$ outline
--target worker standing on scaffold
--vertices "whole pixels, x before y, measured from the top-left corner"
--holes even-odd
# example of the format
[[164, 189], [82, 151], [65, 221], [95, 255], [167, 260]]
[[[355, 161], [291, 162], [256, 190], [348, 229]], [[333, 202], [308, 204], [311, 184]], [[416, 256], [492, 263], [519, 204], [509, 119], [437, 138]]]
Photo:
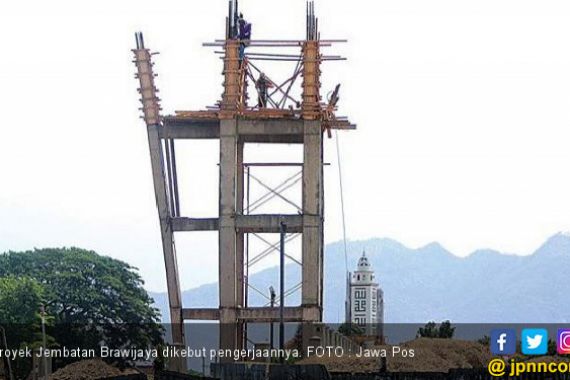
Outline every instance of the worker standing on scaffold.
[[238, 38], [241, 42], [240, 43], [240, 49], [239, 54], [240, 62], [244, 60], [245, 54], [245, 49], [248, 43], [251, 38], [251, 33], [252, 25], [245, 20], [241, 12], [238, 19]]
[[258, 94], [258, 108], [267, 108], [268, 96], [268, 89], [274, 86], [272, 83], [263, 72], [262, 72], [256, 82], [256, 86]]

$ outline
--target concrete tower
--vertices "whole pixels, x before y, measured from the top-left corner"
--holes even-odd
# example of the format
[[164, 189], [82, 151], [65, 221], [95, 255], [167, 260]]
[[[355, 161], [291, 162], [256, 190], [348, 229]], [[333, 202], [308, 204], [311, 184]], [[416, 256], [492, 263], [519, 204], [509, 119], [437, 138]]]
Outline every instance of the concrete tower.
[[[166, 274], [170, 313], [172, 345], [180, 348], [186, 346], [185, 321], [219, 321], [219, 349], [244, 349], [251, 343], [247, 327], [251, 323], [280, 323], [281, 347], [285, 344], [284, 323], [303, 323], [303, 342], [306, 346], [316, 335], [327, 331], [321, 324], [323, 316], [324, 247], [324, 201], [323, 148], [325, 136], [332, 137], [331, 129], [351, 130], [356, 128], [347, 118], [336, 115], [340, 84], [331, 93], [326, 104], [321, 95], [321, 62], [344, 60], [340, 56], [323, 54], [320, 49], [345, 40], [321, 40], [313, 2], [306, 3], [306, 38], [302, 40], [252, 40], [238, 33], [238, 0], [229, 0], [226, 22], [226, 37], [204, 45], [218, 49], [223, 59], [223, 91], [221, 100], [202, 110], [178, 111], [170, 115], [162, 115], [154, 79], [152, 52], [145, 46], [142, 33], [136, 33], [135, 61], [144, 120], [146, 124], [155, 196], [158, 212]], [[219, 242], [211, 250], [218, 253], [218, 302], [207, 308], [191, 308], [183, 305], [175, 239], [175, 235], [216, 231]], [[180, 205], [202, 202], [200, 198], [182, 199], [179, 189], [176, 151], [178, 140], [218, 140], [219, 166], [212, 165], [212, 175], [218, 175], [218, 209], [208, 217], [197, 217]], [[249, 271], [253, 264], [272, 254], [291, 260], [301, 267], [301, 279], [292, 287], [286, 289], [286, 264], [280, 277], [278, 307], [272, 307], [272, 298], [250, 281]], [[279, 144], [296, 145], [302, 154], [296, 162], [283, 162], [277, 152], [272, 162], [244, 162], [244, 151], [255, 144]], [[279, 167], [299, 168], [297, 173], [276, 186], [266, 184], [249, 170], [262, 167], [273, 171], [276, 178]], [[272, 79], [272, 72], [264, 69], [265, 61], [288, 63], [293, 72], [289, 78], [280, 84]], [[300, 236], [300, 259], [289, 255], [284, 243]], [[275, 197], [286, 203], [282, 208], [257, 209]], [[186, 372], [186, 361], [172, 359], [169, 364], [171, 370]], [[258, 92], [257, 97], [265, 100], [256, 104], [248, 104], [249, 88]], [[290, 200], [282, 193], [297, 184], [297, 201]], [[262, 75], [274, 87], [270, 92], [258, 85]], [[265, 297], [270, 302], [251, 302], [250, 291]], [[262, 242], [262, 252], [255, 252], [255, 244], [249, 245], [250, 238]], [[250, 200], [250, 184], [258, 190], [261, 196]], [[251, 49], [280, 48], [287, 54], [255, 50]], [[289, 296], [299, 291], [301, 303], [294, 303]], [[201, 178], [193, 178], [194, 183], [202, 185]], [[188, 249], [183, 255], [199, 254]], [[200, 166], [205, 164], [199, 160], [193, 165]], [[291, 92], [296, 82], [300, 86]]]
[[350, 276], [350, 280], [347, 305], [347, 320], [362, 328], [366, 336], [375, 336], [381, 339], [383, 334], [382, 328], [384, 311], [383, 300], [383, 292], [378, 283], [372, 266], [364, 251], [358, 262], [356, 270]]

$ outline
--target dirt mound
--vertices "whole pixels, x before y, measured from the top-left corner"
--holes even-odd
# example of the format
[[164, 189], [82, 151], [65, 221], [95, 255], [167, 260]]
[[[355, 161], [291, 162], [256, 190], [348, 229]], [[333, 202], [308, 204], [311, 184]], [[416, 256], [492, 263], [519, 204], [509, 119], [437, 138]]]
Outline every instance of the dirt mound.
[[122, 371], [110, 365], [99, 359], [92, 359], [90, 360], [85, 360], [70, 364], [65, 367], [58, 370], [48, 377], [51, 380], [91, 380], [134, 373], [133, 370]]
[[341, 357], [330, 357], [326, 356], [322, 357], [311, 357], [303, 359], [296, 364], [321, 364], [325, 366], [329, 372], [334, 373], [374, 373], [378, 372], [380, 368], [379, 359], [361, 358], [349, 355]]
[[488, 347], [476, 342], [447, 339], [436, 339], [420, 338], [402, 345], [403, 347], [414, 349], [415, 354], [414, 358], [405, 358], [399, 357], [391, 358], [387, 362], [389, 371], [447, 372], [451, 369], [481, 368], [485, 368], [492, 357]]
[[[476, 342], [447, 339], [435, 339], [421, 338], [399, 345], [403, 349], [414, 349], [414, 357], [404, 357], [397, 355], [392, 358], [392, 346], [377, 346], [372, 349], [378, 350], [385, 349], [387, 354], [386, 361], [388, 372], [447, 372], [451, 369], [485, 368], [490, 360], [491, 355], [487, 347]], [[334, 357], [312, 357], [301, 361], [301, 363], [312, 364], [324, 364], [330, 372], [369, 373], [380, 371], [381, 361], [379, 357], [370, 358], [351, 355], [346, 355], [340, 358]]]

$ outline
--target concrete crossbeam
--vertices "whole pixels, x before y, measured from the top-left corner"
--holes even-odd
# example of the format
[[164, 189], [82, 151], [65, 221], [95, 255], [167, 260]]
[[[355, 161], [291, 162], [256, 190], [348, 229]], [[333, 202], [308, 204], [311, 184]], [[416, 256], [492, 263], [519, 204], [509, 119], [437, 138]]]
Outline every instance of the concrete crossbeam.
[[175, 119], [165, 118], [163, 122], [163, 126], [160, 130], [160, 137], [164, 139], [166, 138], [181, 139], [218, 139], [220, 135], [220, 120], [189, 120], [179, 121]]
[[[262, 323], [271, 322], [279, 322], [280, 316], [278, 307], [250, 307], [248, 308], [238, 308], [236, 312], [238, 321]], [[214, 320], [218, 320], [220, 316], [220, 310], [212, 308], [184, 308], [182, 311], [182, 316], [184, 320], [199, 320], [203, 321]], [[309, 315], [318, 316], [320, 312], [318, 308], [314, 307], [310, 308], [304, 308], [299, 306], [295, 307], [284, 307], [284, 322], [302, 322], [305, 315]]]
[[304, 129], [303, 130], [304, 120], [296, 120], [277, 119], [273, 120], [238, 120], [238, 133], [241, 135], [296, 135], [302, 136]]
[[[254, 143], [303, 143], [303, 120], [270, 120], [237, 120], [237, 133], [240, 137], [240, 141]], [[218, 139], [220, 136], [220, 120], [196, 120], [178, 119], [174, 117], [168, 117], [164, 119], [164, 125], [160, 130], [160, 137], [164, 139], [166, 138], [179, 139]]]
[[[238, 319], [246, 321], [259, 322], [279, 322], [280, 318], [279, 309], [278, 307], [250, 307], [246, 309], [238, 309]], [[303, 307], [284, 307], [284, 322], [301, 322], [303, 315]]]
[[287, 228], [287, 232], [294, 233], [298, 233], [302, 232], [303, 224], [303, 215], [280, 215], [276, 214], [274, 215], [240, 215], [236, 216], [236, 228], [242, 232], [253, 233], [276, 233], [280, 232], [280, 223], [282, 222], [286, 224]]
[[218, 320], [220, 315], [219, 309], [215, 309], [209, 308], [210, 309], [202, 308], [183, 308], [182, 311], [182, 316], [184, 320]]
[[219, 228], [219, 222], [218, 218], [197, 218], [177, 217], [171, 219], [172, 229], [174, 232], [191, 231], [217, 231]]
[[[287, 225], [287, 232], [292, 233], [299, 233], [303, 232], [303, 228], [318, 227], [322, 224], [322, 218], [317, 215], [281, 214], [272, 214], [270, 215], [237, 215], [235, 218], [235, 226], [237, 231], [243, 233], [278, 233], [280, 230], [280, 223], [283, 222]], [[172, 232], [207, 231], [218, 231], [220, 223], [218, 218], [195, 218], [178, 217], [171, 218]]]

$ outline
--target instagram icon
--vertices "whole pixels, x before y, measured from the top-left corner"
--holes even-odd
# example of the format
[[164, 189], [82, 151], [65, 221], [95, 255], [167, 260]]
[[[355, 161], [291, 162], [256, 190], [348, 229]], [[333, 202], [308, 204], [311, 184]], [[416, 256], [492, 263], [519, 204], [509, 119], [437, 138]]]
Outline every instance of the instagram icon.
[[570, 329], [559, 329], [558, 331], [557, 350], [558, 354], [566, 355], [570, 354]]

